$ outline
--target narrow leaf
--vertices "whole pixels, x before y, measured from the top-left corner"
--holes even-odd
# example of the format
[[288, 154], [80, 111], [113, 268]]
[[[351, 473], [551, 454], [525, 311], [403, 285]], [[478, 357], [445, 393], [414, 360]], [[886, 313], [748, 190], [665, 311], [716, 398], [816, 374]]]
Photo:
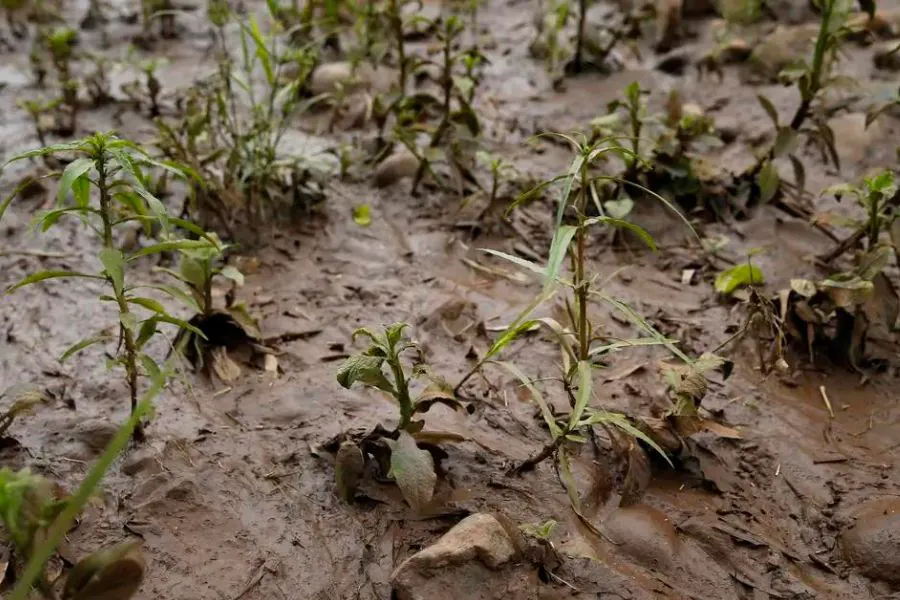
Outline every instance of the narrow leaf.
[[122, 252], [114, 248], [103, 248], [99, 254], [100, 260], [104, 267], [105, 272], [110, 279], [117, 294], [122, 292], [124, 285], [124, 266], [125, 260]]
[[93, 168], [95, 162], [91, 159], [82, 157], [75, 160], [68, 165], [60, 178], [59, 187], [57, 195], [57, 202], [61, 203], [65, 200], [75, 181]]
[[106, 335], [102, 335], [94, 337], [87, 338], [80, 341], [68, 348], [59, 358], [59, 362], [65, 362], [67, 359], [93, 345], [107, 341], [111, 338]]
[[769, 202], [777, 193], [779, 186], [779, 178], [777, 170], [771, 160], [767, 161], [759, 172], [757, 179], [757, 184], [760, 190], [760, 200], [763, 204]]
[[579, 361], [577, 365], [578, 375], [578, 389], [576, 395], [576, 402], [570, 417], [568, 428], [569, 431], [574, 431], [577, 427], [579, 421], [587, 406], [592, 394], [592, 382], [591, 363], [588, 361]]
[[51, 279], [60, 278], [77, 277], [97, 279], [104, 279], [101, 276], [70, 271], [44, 271], [27, 276], [20, 281], [7, 289], [6, 293], [8, 294], [22, 287], [39, 282]]
[[540, 392], [533, 384], [529, 378], [514, 364], [510, 362], [497, 362], [496, 364], [504, 368], [523, 384], [530, 393], [533, 399], [538, 405], [544, 420], [548, 427], [553, 439], [557, 439], [562, 434], [562, 430], [558, 425], [549, 406]]
[[751, 285], [758, 285], [763, 283], [763, 275], [760, 269], [755, 265], [748, 263], [743, 263], [734, 266], [720, 273], [716, 278], [714, 286], [717, 292], [728, 295], [732, 293], [738, 288]]

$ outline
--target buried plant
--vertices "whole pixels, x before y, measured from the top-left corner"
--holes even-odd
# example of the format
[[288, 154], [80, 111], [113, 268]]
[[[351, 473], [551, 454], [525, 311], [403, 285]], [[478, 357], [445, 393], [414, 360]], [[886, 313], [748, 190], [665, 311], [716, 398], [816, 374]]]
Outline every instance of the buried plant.
[[[442, 403], [457, 411], [462, 405], [455, 398], [450, 387], [421, 361], [421, 354], [410, 366], [402, 357], [408, 351], [420, 352], [417, 344], [404, 336], [405, 322], [385, 327], [381, 335], [364, 328], [355, 331], [352, 338], [363, 337], [369, 340], [369, 347], [346, 360], [337, 373], [338, 384], [348, 389], [357, 383], [380, 390], [395, 402], [400, 413], [397, 425], [391, 432], [379, 426], [358, 440], [345, 439], [338, 450], [335, 474], [339, 492], [347, 501], [352, 500], [368, 457], [373, 456], [378, 464], [380, 476], [392, 477], [410, 506], [417, 511], [425, 509], [431, 501], [437, 479], [434, 455], [442, 456], [436, 443], [440, 441], [458, 441], [461, 436], [424, 430], [424, 421], [415, 418], [428, 411], [435, 403]], [[430, 383], [414, 396], [410, 385], [418, 378], [425, 378]]]
[[98, 550], [75, 564], [66, 577], [51, 581], [46, 571], [47, 563], [73, 526], [80, 512], [100, 486], [103, 478], [113, 462], [124, 449], [142, 420], [152, 409], [151, 401], [163, 387], [166, 375], [161, 373], [154, 381], [131, 416], [118, 430], [96, 463], [88, 473], [75, 493], [69, 497], [48, 480], [25, 469], [16, 471], [6, 468], [0, 469], [0, 526], [13, 551], [10, 566], [14, 573], [15, 586], [5, 600], [27, 600], [34, 597], [33, 589], [45, 600], [91, 600], [106, 599], [127, 600], [136, 594], [144, 575], [144, 565], [138, 542], [127, 542]]
[[[487, 251], [538, 274], [544, 281], [543, 290], [520, 314], [457, 386], [458, 393], [472, 375], [515, 339], [536, 327], [546, 327], [559, 347], [561, 359], [561, 385], [572, 409], [567, 417], [558, 418], [530, 378], [510, 362], [498, 362], [526, 387], [538, 406], [552, 438], [540, 451], [508, 472], [514, 474], [529, 470], [546, 459], [552, 457], [576, 512], [581, 517], [580, 499], [571, 468], [572, 446], [591, 439], [596, 444], [594, 426], [600, 426], [606, 430], [616, 447], [622, 434], [637, 448], [633, 441], [638, 439], [669, 461], [665, 450], [630, 417], [591, 406], [594, 393], [592, 372], [607, 355], [628, 347], [662, 345], [685, 362], [684, 369], [701, 375], [707, 365], [690, 359], [632, 309], [595, 286], [597, 276], [588, 272], [587, 251], [590, 230], [597, 227], [622, 228], [634, 233], [655, 251], [655, 243], [648, 233], [634, 224], [605, 215], [591, 217], [587, 215], [590, 199], [596, 196], [594, 185], [599, 181], [610, 180], [609, 176], [591, 176], [590, 166], [607, 152], [621, 151], [621, 147], [602, 141], [592, 145], [563, 135], [572, 145], [576, 154], [567, 173], [539, 186], [562, 180], [564, 185], [556, 217], [556, 227], [550, 249], [548, 263], [543, 267], [521, 258], [492, 250]], [[598, 333], [588, 314], [593, 300], [605, 301], [647, 335], [634, 339], [607, 339]], [[535, 318], [532, 313], [560, 292], [564, 292], [565, 324], [549, 317]], [[670, 416], [690, 418], [696, 414], [696, 401], [692, 407], [677, 402]], [[571, 278], [563, 276], [563, 264], [569, 258]]]
[[[136, 409], [140, 390], [139, 378], [143, 375], [153, 378], [159, 374], [160, 366], [146, 351], [147, 344], [157, 333], [159, 324], [167, 323], [203, 334], [191, 325], [171, 315], [159, 301], [141, 295], [142, 286], [131, 283], [129, 266], [142, 257], [180, 249], [201, 248], [214, 244], [210, 239], [188, 240], [177, 238], [174, 229], [175, 225], [203, 235], [195, 226], [185, 221], [169, 217], [163, 204], [146, 189], [144, 168], [164, 168], [180, 174], [174, 167], [153, 161], [139, 146], [108, 133], [98, 133], [84, 139], [29, 151], [12, 158], [9, 162], [43, 156], [75, 156], [61, 174], [57, 198], [57, 207], [37, 216], [37, 223], [44, 232], [65, 216], [74, 216], [101, 239], [101, 248], [97, 256], [103, 268], [96, 273], [65, 270], [50, 270], [33, 273], [9, 288], [7, 294], [21, 287], [52, 279], [77, 278], [100, 281], [108, 289], [97, 298], [116, 306], [118, 321], [115, 335], [104, 332], [76, 343], [63, 353], [60, 360], [64, 360], [95, 344], [116, 341], [116, 354], [110, 358], [110, 364], [124, 367], [132, 412]], [[134, 222], [141, 223], [149, 236], [154, 225], [159, 227], [162, 240], [128, 255], [116, 247], [114, 232], [121, 226]], [[135, 437], [143, 435], [139, 425]], [[146, 311], [150, 314], [141, 318], [140, 311]], [[8, 206], [10, 198], [1, 208]]]

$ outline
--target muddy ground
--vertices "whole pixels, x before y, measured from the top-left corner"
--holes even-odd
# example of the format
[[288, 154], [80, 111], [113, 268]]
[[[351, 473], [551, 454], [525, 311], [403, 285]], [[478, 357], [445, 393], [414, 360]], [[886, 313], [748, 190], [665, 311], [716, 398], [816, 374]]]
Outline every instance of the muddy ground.
[[[550, 463], [520, 477], [505, 477], [506, 466], [530, 456], [547, 441], [531, 403], [522, 399], [509, 375], [493, 369], [467, 390], [474, 410], [471, 415], [437, 408], [428, 414], [429, 427], [461, 433], [471, 441], [448, 447], [436, 516], [416, 516], [391, 485], [366, 484], [367, 501], [350, 506], [336, 497], [331, 457], [315, 448], [343, 430], [393, 424], [393, 407], [367, 389], [342, 390], [334, 380], [338, 360], [353, 350], [349, 334], [358, 326], [407, 320], [435, 369], [453, 382], [470, 368], [469, 348], [482, 354], [491, 343], [477, 323], [495, 327], [509, 322], [538, 289], [538, 284], [472, 267], [472, 261], [513, 272], [477, 250], [485, 246], [513, 251], [525, 242], [543, 255], [548, 248], [553, 210], [549, 200], [528, 206], [513, 216], [519, 236], [502, 227], [474, 236], [456, 197], [439, 194], [410, 197], [408, 181], [374, 190], [364, 169], [354, 180], [332, 182], [321, 217], [278, 228], [261, 247], [245, 251], [247, 282], [239, 294], [259, 317], [265, 337], [282, 336], [277, 375], [247, 367], [231, 385], [188, 376], [172, 385], [159, 400], [145, 443], [126, 452], [61, 552], [74, 559], [108, 542], [141, 537], [149, 565], [139, 599], [388, 599], [391, 572], [404, 558], [433, 542], [469, 512], [498, 512], [517, 524], [559, 521], [552, 538], [564, 559], [551, 578], [528, 570], [533, 598], [871, 599], [900, 597], [896, 582], [897, 526], [889, 521], [881, 535], [886, 554], [850, 565], [839, 539], [858, 515], [878, 528], [900, 503], [898, 353], [893, 333], [878, 333], [871, 353], [888, 360], [888, 370], [868, 377], [794, 358], [792, 374], [761, 375], [749, 344], [723, 350], [737, 365], [728, 381], [715, 380], [703, 406], [718, 420], [740, 431], [740, 440], [696, 435], [705, 478], [658, 466], [640, 505], [616, 511], [616, 494], [588, 516], [609, 535], [597, 538], [578, 524]], [[582, 127], [635, 79], [650, 90], [656, 107], [674, 87], [736, 136], [716, 157], [722, 167], [736, 170], [752, 159], [751, 144], [760, 144], [770, 125], [755, 96], [765, 92], [784, 116], [794, 111], [796, 90], [752, 81], [743, 65], [726, 67], [723, 81], [688, 68], [679, 77], [659, 72], [649, 28], [640, 57], [622, 49], [620, 71], [572, 76], [555, 90], [541, 63], [529, 56], [534, 5], [521, 0], [488, 0], [481, 12], [491, 62], [478, 104], [487, 123], [484, 144], [526, 172], [545, 178], [565, 170], [569, 156], [562, 146], [526, 142], [534, 132]], [[55, 404], [15, 423], [9, 434], [21, 444], [4, 458], [75, 486], [128, 410], [123, 380], [106, 370], [102, 349], [91, 349], [63, 366], [55, 358], [72, 343], [113, 322], [111, 311], [94, 300], [97, 289], [69, 281], [26, 288], [0, 300], [0, 388], [31, 382], [55, 393]], [[686, 229], [659, 207], [642, 207], [636, 218], [658, 237], [659, 254], [597, 238], [591, 243], [591, 269], [609, 278], [608, 291], [630, 303], [691, 354], [715, 349], [745, 317], [738, 305], [717, 297], [711, 284], [716, 271], [706, 265]], [[877, 72], [872, 64], [873, 47], [848, 46], [841, 68], [862, 85], [837, 120], [843, 170], [826, 169], [817, 151], [805, 150], [810, 191], [895, 164], [900, 121], [889, 113], [866, 131], [861, 122], [867, 99], [896, 83], [896, 73]], [[751, 248], [766, 248], [757, 259], [773, 291], [795, 277], [817, 274], [808, 257], [829, 249], [832, 242], [802, 221], [765, 206], [746, 220], [726, 224], [697, 221], [702, 236], [727, 235], [726, 258], [740, 262]], [[74, 223], [38, 236], [27, 222], [48, 195], [17, 202], [0, 227], [0, 287], [38, 269], [95, 267], [95, 241]], [[657, 364], [663, 352], [641, 350], [620, 352], [597, 378], [597, 399], [604, 408], [640, 415], [659, 414], [669, 403]], [[3, 54], [0, 129], [3, 156], [37, 145], [33, 129], [15, 101], [32, 93], [25, 44]], [[162, 76], [165, 90], [187, 85], [211, 67], [201, 10], [179, 19], [180, 39], [158, 45], [154, 53], [169, 59]], [[77, 135], [113, 128], [137, 140], [150, 140], [154, 128], [140, 112], [118, 105], [83, 114]], [[507, 353], [532, 377], [555, 376], [557, 350], [541, 337], [528, 337]], [[674, 50], [696, 60], [712, 47], [713, 17], [687, 19], [685, 37]], [[294, 133], [312, 149], [360, 141], [365, 130], [321, 134], [301, 119]], [[120, 56], [139, 26], [114, 21], [108, 26], [110, 56]], [[592, 316], [608, 335], [635, 335], [599, 304]], [[350, 213], [361, 200], [372, 207], [371, 227], [356, 226]], [[4, 193], [33, 166], [20, 163], [3, 175]], [[64, 16], [76, 23], [88, 3], [69, 2]], [[795, 2], [793, 22], [815, 22], [814, 14]], [[601, 470], [619, 463], [602, 441]], [[770, 20], [747, 30], [751, 40], [775, 26]], [[11, 253], [25, 248], [54, 253], [44, 258]], [[686, 267], [700, 270], [690, 284], [681, 283]], [[581, 474], [590, 473], [591, 456], [584, 454]], [[833, 419], [821, 397], [823, 388], [833, 405]], [[99, 48], [96, 32], [81, 42]], [[114, 86], [134, 75], [116, 73]]]

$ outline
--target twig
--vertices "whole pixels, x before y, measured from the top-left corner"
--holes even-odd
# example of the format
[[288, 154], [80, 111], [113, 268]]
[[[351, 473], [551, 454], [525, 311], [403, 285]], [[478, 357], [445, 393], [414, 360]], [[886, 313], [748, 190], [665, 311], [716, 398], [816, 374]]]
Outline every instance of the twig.
[[832, 405], [828, 396], [824, 385], [819, 387], [819, 391], [829, 414], [831, 419], [834, 419], [835, 416]]

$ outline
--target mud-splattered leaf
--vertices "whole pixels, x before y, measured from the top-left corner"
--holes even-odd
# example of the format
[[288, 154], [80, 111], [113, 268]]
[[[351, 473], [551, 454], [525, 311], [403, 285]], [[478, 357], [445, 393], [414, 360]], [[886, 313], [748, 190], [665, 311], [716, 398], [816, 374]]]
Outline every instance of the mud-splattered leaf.
[[229, 265], [222, 268], [219, 272], [220, 275], [229, 279], [239, 286], [244, 286], [244, 275], [236, 268]]
[[368, 204], [361, 204], [353, 208], [353, 219], [355, 223], [361, 227], [368, 227], [371, 223], [371, 211]]
[[595, 411], [587, 421], [588, 425], [601, 424], [601, 423], [615, 426], [631, 437], [638, 439], [646, 444], [653, 449], [671, 466], [673, 466], [670, 459], [664, 450], [652, 439], [647, 434], [636, 427], [631, 423], [625, 415], [618, 413], [603, 411]]
[[760, 192], [760, 200], [763, 204], [769, 202], [777, 193], [780, 183], [778, 172], [772, 161], [767, 161], [763, 166], [757, 177], [757, 182]]
[[879, 273], [871, 280], [874, 287], [872, 296], [864, 306], [870, 322], [882, 321], [889, 330], [893, 330], [900, 315], [900, 297], [890, 279], [883, 273]]
[[868, 281], [857, 276], [845, 277], [834, 276], [819, 283], [819, 287], [828, 295], [831, 300], [837, 307], [848, 309], [864, 303], [872, 294], [874, 287], [871, 281]]
[[567, 453], [564, 446], [560, 446], [557, 455], [557, 460], [559, 468], [559, 474], [570, 500], [572, 506], [576, 513], [581, 514], [581, 501], [577, 483], [571, 468], [570, 458]]
[[859, 265], [857, 272], [861, 278], [870, 281], [877, 275], [882, 272], [889, 264], [892, 252], [890, 247], [885, 245], [880, 245], [860, 258]]
[[720, 273], [717, 277], [714, 285], [717, 292], [728, 295], [732, 293], [737, 289], [746, 286], [763, 284], [763, 275], [760, 269], [756, 266], [749, 263], [743, 263], [734, 266]]
[[347, 502], [351, 502], [359, 485], [365, 466], [364, 456], [359, 446], [350, 440], [342, 442], [335, 457], [335, 480], [339, 496]]
[[239, 303], [224, 309], [244, 331], [250, 338], [257, 340], [261, 339], [261, 334], [257, 322], [250, 313], [247, 305], [243, 303]]
[[592, 395], [592, 384], [591, 361], [579, 361], [577, 365], [578, 379], [578, 389], [575, 394], [576, 401], [570, 416], [568, 430], [574, 431], [584, 412], [587, 408], [589, 402]]
[[143, 579], [144, 573], [144, 562], [139, 550], [134, 542], [128, 542], [114, 547], [96, 552], [77, 563], [67, 579], [63, 594], [63, 600], [128, 600], [136, 593]]
[[791, 279], [790, 284], [791, 290], [808, 299], [813, 297], [818, 291], [815, 283], [807, 279]]
[[394, 478], [404, 497], [413, 510], [420, 512], [429, 504], [432, 499], [437, 478], [434, 469], [434, 462], [432, 456], [429, 452], [418, 447], [414, 438], [405, 431], [401, 431], [397, 440], [388, 441], [391, 447], [391, 474]]
[[348, 389], [357, 382], [380, 389], [392, 395], [396, 393], [393, 386], [387, 379], [382, 371], [383, 358], [374, 356], [354, 355], [345, 360], [337, 372], [337, 381], [343, 387]]

